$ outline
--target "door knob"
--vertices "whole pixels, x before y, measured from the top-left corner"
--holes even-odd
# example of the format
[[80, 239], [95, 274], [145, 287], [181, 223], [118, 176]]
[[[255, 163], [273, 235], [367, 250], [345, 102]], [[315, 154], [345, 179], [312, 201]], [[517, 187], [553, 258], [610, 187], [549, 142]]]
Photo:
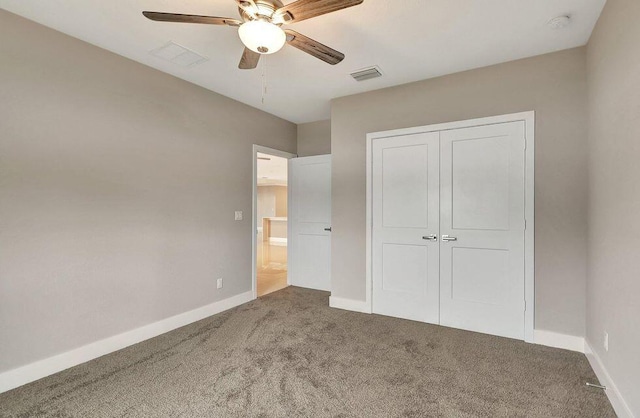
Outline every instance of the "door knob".
[[330, 227], [326, 228], [324, 228], [324, 231], [331, 232], [332, 230], [332, 228]]
[[421, 238], [424, 240], [433, 241], [437, 241], [437, 235], [428, 235]]
[[457, 237], [453, 237], [448, 235], [443, 235], [442, 237], [442, 241], [457, 241]]

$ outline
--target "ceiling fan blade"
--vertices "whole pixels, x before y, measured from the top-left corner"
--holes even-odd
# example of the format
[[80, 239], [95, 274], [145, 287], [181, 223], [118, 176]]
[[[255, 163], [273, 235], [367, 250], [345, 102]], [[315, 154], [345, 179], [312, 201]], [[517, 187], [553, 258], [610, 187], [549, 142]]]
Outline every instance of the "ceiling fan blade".
[[260, 58], [260, 54], [253, 51], [247, 48], [245, 48], [239, 64], [239, 69], [255, 69], [257, 66]]
[[239, 26], [242, 22], [236, 19], [220, 17], [194, 15], [180, 14], [146, 11], [142, 11], [143, 15], [149, 19], [156, 21], [169, 22], [192, 23], [207, 24], [218, 25]]
[[274, 12], [274, 19], [283, 23], [290, 23], [297, 22], [357, 5], [361, 4], [365, 0], [299, 0], [282, 7]]
[[292, 46], [332, 65], [338, 64], [340, 62], [345, 58], [344, 54], [303, 35], [293, 30], [285, 30], [287, 37], [287, 42]]

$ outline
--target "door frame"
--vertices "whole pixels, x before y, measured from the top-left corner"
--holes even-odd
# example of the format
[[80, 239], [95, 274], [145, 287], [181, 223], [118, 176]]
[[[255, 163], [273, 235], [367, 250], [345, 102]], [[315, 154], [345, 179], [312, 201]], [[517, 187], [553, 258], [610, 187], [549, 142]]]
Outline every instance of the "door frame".
[[[297, 154], [287, 152], [259, 145], [253, 143], [252, 152], [252, 171], [253, 175], [252, 182], [252, 295], [253, 299], [257, 299], [257, 211], [257, 154], [262, 153], [284, 158], [289, 160], [297, 157]], [[288, 169], [287, 178], [287, 212], [289, 213], [291, 197], [291, 170]], [[290, 223], [291, 222], [287, 221], [287, 233], [288, 241], [291, 236]], [[287, 284], [289, 284], [289, 276], [287, 273]], [[289, 247], [289, 242], [287, 242], [287, 251]]]
[[373, 169], [372, 163], [373, 141], [377, 139], [423, 133], [481, 126], [521, 121], [525, 122], [525, 268], [525, 295], [524, 342], [534, 343], [535, 309], [535, 199], [534, 193], [535, 177], [535, 111], [524, 112], [473, 119], [401, 129], [370, 133], [366, 134], [366, 289], [365, 308], [368, 313], [372, 313], [372, 264], [373, 260], [372, 251], [372, 207], [373, 183], [372, 179]]

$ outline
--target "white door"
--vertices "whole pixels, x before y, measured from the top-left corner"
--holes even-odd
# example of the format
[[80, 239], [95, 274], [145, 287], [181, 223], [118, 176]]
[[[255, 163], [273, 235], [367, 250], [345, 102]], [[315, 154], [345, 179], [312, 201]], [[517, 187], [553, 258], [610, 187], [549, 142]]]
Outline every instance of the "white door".
[[438, 323], [439, 307], [438, 273], [439, 250], [437, 238], [439, 233], [439, 133], [422, 134], [376, 139], [373, 143], [373, 196], [372, 228], [373, 276], [373, 312], [386, 315], [427, 322]]
[[519, 339], [524, 339], [524, 218], [525, 198], [524, 191], [525, 127], [523, 121], [444, 131], [441, 132], [441, 206], [440, 229], [441, 237], [440, 260], [440, 321], [442, 325]]
[[289, 165], [291, 196], [289, 219], [291, 226], [291, 238], [289, 248], [289, 284], [307, 288], [329, 291], [330, 287], [331, 219], [331, 155], [326, 155], [290, 159]]

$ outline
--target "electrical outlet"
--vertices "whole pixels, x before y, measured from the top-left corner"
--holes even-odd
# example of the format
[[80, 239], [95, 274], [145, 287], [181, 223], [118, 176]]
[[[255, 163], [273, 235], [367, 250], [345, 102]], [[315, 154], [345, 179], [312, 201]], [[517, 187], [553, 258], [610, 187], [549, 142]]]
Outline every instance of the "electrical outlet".
[[223, 288], [223, 278], [218, 278], [217, 281], [217, 289], [219, 289]]
[[235, 219], [236, 221], [240, 221], [243, 220], [243, 212], [241, 211], [235, 211]]
[[609, 336], [607, 332], [605, 330], [604, 335], [603, 344], [605, 351], [607, 351], [608, 353], [609, 347]]

